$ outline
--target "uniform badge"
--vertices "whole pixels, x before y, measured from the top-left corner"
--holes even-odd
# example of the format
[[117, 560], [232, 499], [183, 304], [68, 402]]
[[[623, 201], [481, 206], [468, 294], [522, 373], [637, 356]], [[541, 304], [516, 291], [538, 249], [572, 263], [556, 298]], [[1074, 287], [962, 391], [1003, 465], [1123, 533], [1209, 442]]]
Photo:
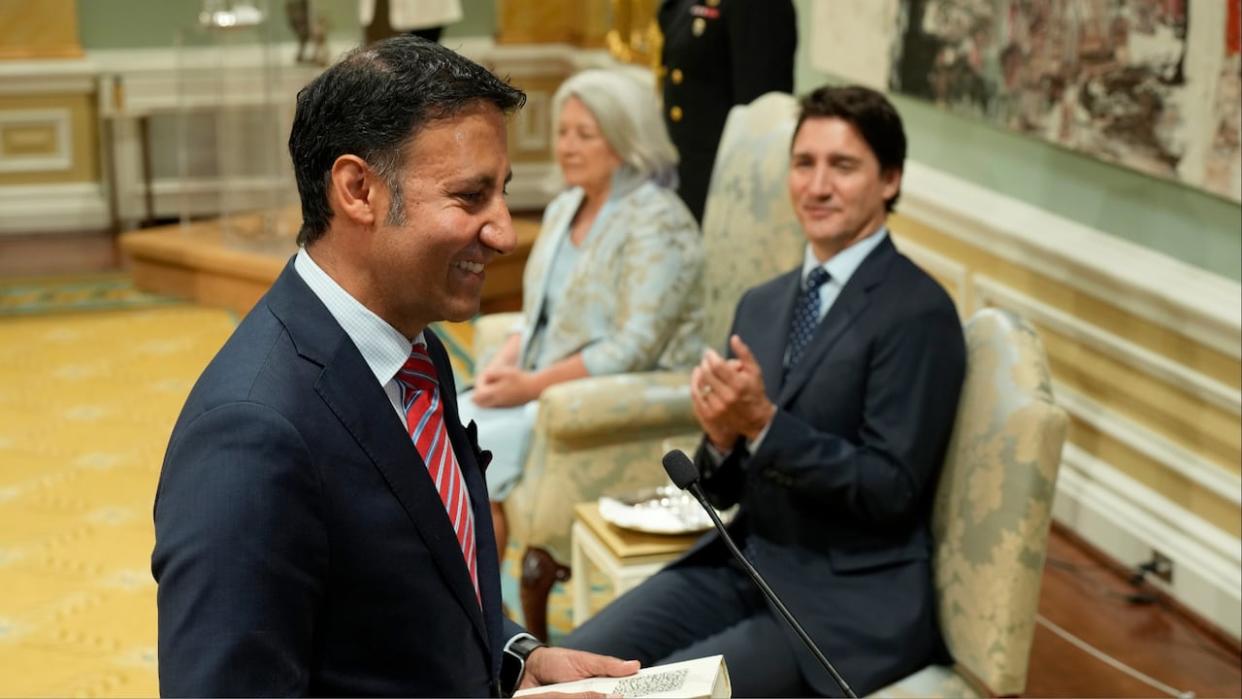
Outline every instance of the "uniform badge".
[[715, 20], [720, 18], [721, 14], [721, 10], [717, 8], [701, 5], [695, 5], [690, 8], [691, 15], [700, 19], [708, 19]]
[[706, 22], [704, 18], [700, 17], [696, 17], [692, 23], [692, 32], [695, 37], [700, 36], [704, 33], [706, 26]]

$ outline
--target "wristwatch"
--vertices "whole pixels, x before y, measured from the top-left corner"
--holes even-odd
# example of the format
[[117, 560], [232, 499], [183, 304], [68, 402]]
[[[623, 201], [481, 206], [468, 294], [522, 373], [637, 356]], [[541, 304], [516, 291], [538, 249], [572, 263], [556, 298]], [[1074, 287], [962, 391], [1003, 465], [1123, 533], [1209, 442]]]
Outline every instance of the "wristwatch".
[[506, 646], [502, 654], [502, 663], [500, 675], [500, 688], [505, 696], [511, 696], [517, 691], [525, 672], [527, 659], [535, 650], [545, 645], [532, 635], [523, 633], [513, 637]]

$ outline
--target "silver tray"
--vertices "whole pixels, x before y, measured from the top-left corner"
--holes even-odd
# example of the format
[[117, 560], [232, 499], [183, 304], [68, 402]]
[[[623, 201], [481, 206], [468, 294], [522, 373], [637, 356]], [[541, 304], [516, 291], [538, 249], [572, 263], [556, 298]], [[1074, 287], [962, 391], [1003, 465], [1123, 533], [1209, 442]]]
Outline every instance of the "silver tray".
[[[600, 514], [605, 521], [622, 528], [649, 533], [676, 535], [702, 532], [712, 528], [712, 521], [693, 496], [672, 485], [646, 489], [635, 492], [601, 497], [599, 501]], [[726, 525], [736, 511], [735, 507], [723, 512], [716, 511]]]

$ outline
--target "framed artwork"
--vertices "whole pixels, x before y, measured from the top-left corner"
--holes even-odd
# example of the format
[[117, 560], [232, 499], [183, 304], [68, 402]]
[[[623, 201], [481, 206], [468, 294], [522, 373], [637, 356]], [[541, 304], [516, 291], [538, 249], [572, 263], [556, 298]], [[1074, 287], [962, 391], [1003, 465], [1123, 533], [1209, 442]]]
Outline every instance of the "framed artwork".
[[812, 57], [821, 70], [875, 86], [885, 76], [888, 90], [930, 101], [951, 112], [971, 116], [1115, 164], [1196, 187], [1235, 201], [1242, 201], [1242, 31], [1242, 0], [883, 0], [848, 22], [841, 21], [844, 3], [816, 2], [816, 28], [849, 36], [840, 44]]

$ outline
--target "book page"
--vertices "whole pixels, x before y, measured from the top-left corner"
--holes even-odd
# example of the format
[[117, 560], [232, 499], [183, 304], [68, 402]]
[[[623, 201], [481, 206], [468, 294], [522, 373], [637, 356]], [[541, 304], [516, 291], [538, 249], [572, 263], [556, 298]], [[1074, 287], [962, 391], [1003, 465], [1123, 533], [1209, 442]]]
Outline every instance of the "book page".
[[693, 699], [731, 696], [731, 691], [723, 656], [716, 655], [683, 662], [645, 668], [630, 677], [620, 678], [595, 678], [528, 689], [517, 692], [515, 698], [545, 692], [597, 692], [625, 697], [658, 697], [662, 699]]

